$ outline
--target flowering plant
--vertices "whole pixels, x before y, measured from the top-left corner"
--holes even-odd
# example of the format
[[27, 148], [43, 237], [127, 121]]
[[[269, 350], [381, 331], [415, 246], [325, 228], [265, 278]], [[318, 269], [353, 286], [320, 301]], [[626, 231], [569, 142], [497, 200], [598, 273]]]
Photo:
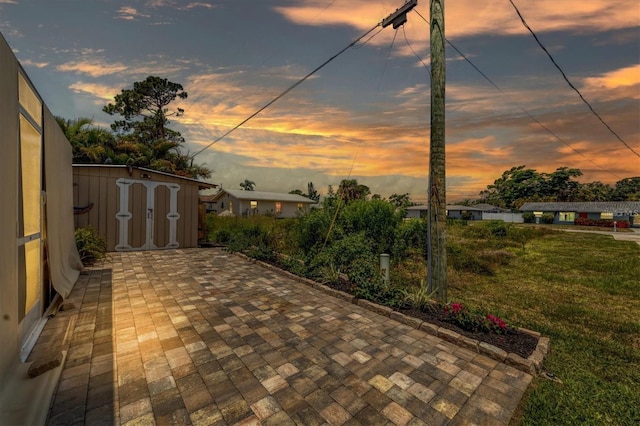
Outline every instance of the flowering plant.
[[443, 311], [450, 321], [465, 330], [473, 332], [480, 332], [500, 334], [504, 334], [508, 331], [509, 327], [505, 321], [499, 317], [479, 311], [470, 309], [461, 303], [451, 302], [443, 306]]

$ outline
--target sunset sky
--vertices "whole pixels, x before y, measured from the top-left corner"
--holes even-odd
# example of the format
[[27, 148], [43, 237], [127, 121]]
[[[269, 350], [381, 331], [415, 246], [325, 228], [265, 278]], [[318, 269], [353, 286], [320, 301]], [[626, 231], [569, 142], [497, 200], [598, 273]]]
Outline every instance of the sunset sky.
[[[404, 0], [127, 0], [59, 1], [45, 0], [0, 0], [0, 30], [53, 114], [67, 118], [88, 117], [105, 128], [115, 119], [101, 111], [120, 91], [153, 74], [183, 85], [190, 97], [174, 104], [187, 112], [171, 124], [186, 137], [189, 152], [196, 152], [229, 130], [401, 6]], [[393, 193], [410, 193], [413, 200], [425, 200], [429, 159], [430, 79], [424, 64], [429, 65], [429, 26], [416, 12], [410, 12], [405, 26], [396, 31], [389, 27], [353, 47], [251, 121], [195, 158], [214, 171], [211, 181], [235, 190], [245, 178], [256, 182], [256, 190], [283, 192], [305, 188], [311, 180], [320, 192], [350, 176], [385, 197]], [[582, 181], [612, 182], [640, 174], [640, 158], [604, 127], [568, 85], [522, 24], [508, 0], [454, 0], [445, 2], [446, 37], [504, 91], [499, 92], [447, 45], [446, 121], [447, 202], [474, 197], [505, 170], [523, 164], [549, 174], [562, 165], [582, 169]], [[529, 24], [569, 78], [613, 130], [635, 151], [640, 153], [640, 7], [637, 0], [514, 0]], [[429, 0], [418, 0], [417, 12], [429, 20]], [[563, 140], [558, 140], [530, 119], [523, 109]]]

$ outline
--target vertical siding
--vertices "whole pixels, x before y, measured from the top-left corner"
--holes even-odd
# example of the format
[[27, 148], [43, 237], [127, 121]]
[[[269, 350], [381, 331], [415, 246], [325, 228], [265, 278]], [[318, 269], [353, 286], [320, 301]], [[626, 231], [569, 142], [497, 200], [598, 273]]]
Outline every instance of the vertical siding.
[[[85, 226], [91, 223], [106, 240], [108, 250], [113, 251], [118, 243], [119, 225], [116, 215], [120, 208], [119, 202], [120, 194], [116, 182], [118, 178], [128, 178], [141, 180], [141, 172], [134, 168], [131, 175], [126, 167], [118, 167], [74, 166], [74, 182], [78, 184], [74, 189], [74, 206], [86, 206], [92, 201], [95, 205], [90, 213], [76, 216], [75, 220], [76, 226]], [[177, 194], [177, 210], [180, 216], [176, 224], [176, 237], [180, 247], [196, 247], [198, 242], [198, 212], [199, 192], [197, 183], [174, 177], [148, 172], [151, 177], [150, 181], [176, 183], [181, 187]], [[146, 240], [147, 191], [144, 185], [137, 183], [130, 186], [128, 199], [129, 210], [132, 214], [128, 229], [130, 245], [135, 248], [143, 245]], [[170, 189], [163, 185], [158, 185], [155, 190], [154, 213], [154, 244], [159, 247], [165, 247], [169, 242], [169, 221], [166, 216], [170, 210]]]

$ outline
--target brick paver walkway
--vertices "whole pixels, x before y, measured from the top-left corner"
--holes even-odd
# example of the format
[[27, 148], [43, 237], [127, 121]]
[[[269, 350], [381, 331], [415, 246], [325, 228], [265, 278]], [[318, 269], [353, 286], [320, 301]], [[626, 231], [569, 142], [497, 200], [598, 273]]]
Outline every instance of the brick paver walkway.
[[508, 424], [532, 377], [511, 367], [323, 293], [239, 257], [217, 249], [186, 249], [169, 251], [113, 253], [110, 260], [82, 275], [69, 300], [76, 307], [63, 311], [49, 321], [35, 350], [40, 351], [53, 341], [62, 342], [66, 328], [67, 360], [48, 416], [50, 425], [91, 424], [156, 424], [373, 425]]

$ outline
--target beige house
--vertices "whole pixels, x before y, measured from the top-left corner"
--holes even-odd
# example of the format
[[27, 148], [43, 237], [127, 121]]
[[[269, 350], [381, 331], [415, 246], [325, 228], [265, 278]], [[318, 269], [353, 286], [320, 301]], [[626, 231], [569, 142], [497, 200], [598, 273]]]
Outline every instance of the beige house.
[[203, 189], [213, 189], [216, 185], [193, 179], [143, 168], [121, 165], [73, 164], [73, 197], [76, 208], [75, 227], [93, 226], [106, 241], [108, 251], [117, 251], [150, 250], [197, 247], [199, 240], [204, 239], [204, 207], [199, 204], [199, 191]]
[[291, 218], [296, 217], [298, 213], [307, 211], [315, 201], [300, 195], [294, 194], [254, 191], [221, 189], [220, 191], [208, 200], [210, 206], [210, 210], [222, 214], [232, 214], [237, 217], [245, 217], [253, 215], [273, 215], [278, 218]]
[[2, 202], [0, 208], [0, 284], [0, 424], [43, 424], [50, 398], [62, 367], [57, 367], [31, 380], [27, 375], [28, 365], [25, 361], [45, 324], [48, 312], [69, 295], [82, 267], [74, 241], [72, 181], [72, 149], [62, 131], [6, 42], [0, 34], [0, 141], [2, 152], [0, 159], [0, 175]]

